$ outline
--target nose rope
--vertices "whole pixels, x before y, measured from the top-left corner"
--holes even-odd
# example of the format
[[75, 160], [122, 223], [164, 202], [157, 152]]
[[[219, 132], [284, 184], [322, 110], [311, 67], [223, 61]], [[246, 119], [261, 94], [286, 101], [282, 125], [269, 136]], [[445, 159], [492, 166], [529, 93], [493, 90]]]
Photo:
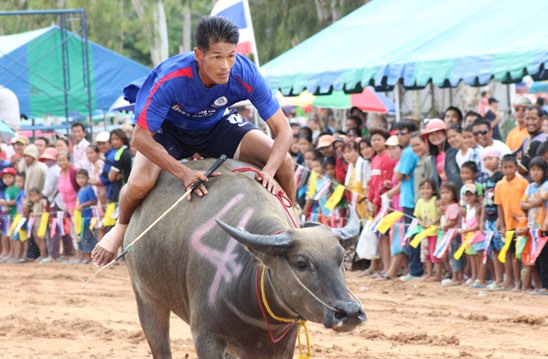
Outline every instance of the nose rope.
[[335, 312], [339, 312], [339, 310], [329, 305], [322, 300], [311, 291], [298, 277], [289, 264], [287, 260], [284, 257], [284, 261], [293, 277], [302, 288], [311, 295], [314, 299], [325, 307]]

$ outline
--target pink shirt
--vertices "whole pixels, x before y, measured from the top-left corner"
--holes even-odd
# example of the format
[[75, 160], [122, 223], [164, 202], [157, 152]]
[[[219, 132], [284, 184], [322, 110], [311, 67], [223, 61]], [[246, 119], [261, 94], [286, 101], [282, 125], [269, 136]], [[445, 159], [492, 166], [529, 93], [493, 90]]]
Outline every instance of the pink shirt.
[[77, 193], [73, 187], [70, 177], [70, 172], [68, 171], [64, 174], [62, 170], [59, 175], [58, 182], [58, 188], [65, 207], [65, 211], [72, 215], [76, 205]]

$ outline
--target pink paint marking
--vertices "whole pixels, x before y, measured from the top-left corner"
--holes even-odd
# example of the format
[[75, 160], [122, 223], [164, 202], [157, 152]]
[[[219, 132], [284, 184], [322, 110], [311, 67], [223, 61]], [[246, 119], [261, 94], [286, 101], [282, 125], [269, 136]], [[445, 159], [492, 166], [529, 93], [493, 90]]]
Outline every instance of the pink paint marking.
[[[218, 290], [222, 279], [224, 279], [225, 284], [229, 283], [235, 278], [239, 276], [243, 268], [241, 264], [236, 262], [238, 255], [235, 251], [238, 242], [230, 237], [228, 243], [219, 261], [215, 264], [216, 268], [216, 272], [208, 292], [208, 301], [211, 306], [217, 297]], [[248, 209], [240, 221], [238, 227], [244, 228], [254, 212], [253, 209]]]
[[[221, 218], [239, 202], [243, 199], [244, 194], [238, 194], [227, 203], [219, 212], [215, 214], [209, 219], [192, 234], [190, 240], [192, 248], [209, 262], [216, 268], [216, 272], [209, 289], [208, 294], [208, 300], [209, 304], [213, 304], [217, 295], [220, 284], [222, 279], [225, 283], [229, 283], [241, 273], [242, 265], [236, 262], [237, 257], [237, 253], [234, 251], [238, 242], [228, 236], [228, 242], [223, 252], [208, 246], [202, 242], [202, 238], [209, 232], [217, 226], [214, 218]], [[238, 224], [239, 227], [245, 227], [255, 210], [248, 209]]]

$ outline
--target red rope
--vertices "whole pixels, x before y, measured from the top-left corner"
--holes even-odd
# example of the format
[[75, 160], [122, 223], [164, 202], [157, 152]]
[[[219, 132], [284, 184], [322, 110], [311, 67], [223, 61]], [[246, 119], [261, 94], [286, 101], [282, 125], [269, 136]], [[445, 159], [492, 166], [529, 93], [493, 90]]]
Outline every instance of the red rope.
[[[256, 275], [256, 294], [259, 306], [260, 309], [267, 327], [268, 332], [272, 343], [277, 343], [283, 339], [286, 336], [290, 329], [294, 327], [295, 323], [289, 323], [282, 332], [278, 338], [275, 338], [272, 329], [268, 320], [267, 314], [263, 305], [260, 293], [259, 275], [260, 273], [261, 265], [260, 262], [257, 266]], [[291, 208], [291, 202], [281, 190], [280, 192], [273, 195], [278, 199], [293, 225], [296, 229], [298, 227], [296, 222], [288, 209]], [[250, 167], [243, 167], [239, 168], [236, 168], [231, 171], [236, 172], [254, 172], [255, 174], [262, 175], [260, 171], [254, 168]], [[278, 231], [276, 234], [283, 232], [284, 231]]]
[[[285, 211], [288, 216], [294, 227], [294, 228], [298, 228], [298, 226], [288, 208], [291, 208], [291, 202], [288, 197], [287, 197], [283, 191], [278, 192], [280, 193], [274, 194], [274, 195], [279, 201], [282, 205], [282, 207]], [[254, 168], [250, 167], [242, 167], [240, 168], [236, 168], [231, 171], [236, 172], [254, 172], [255, 174], [262, 175], [262, 173], [258, 170]]]
[[261, 265], [262, 264], [258, 264], [256, 272], [256, 293], [259, 306], [267, 327], [268, 332], [272, 343], [277, 343], [283, 339], [294, 325], [296, 323], [289, 323], [285, 329], [282, 332], [278, 338], [275, 338], [269, 323], [267, 315], [263, 306], [260, 294], [259, 276]]

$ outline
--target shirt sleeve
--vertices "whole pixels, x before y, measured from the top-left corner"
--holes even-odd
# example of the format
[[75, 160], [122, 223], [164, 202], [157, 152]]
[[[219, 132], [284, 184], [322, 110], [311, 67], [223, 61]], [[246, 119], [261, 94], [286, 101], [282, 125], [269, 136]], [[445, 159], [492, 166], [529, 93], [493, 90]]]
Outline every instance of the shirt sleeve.
[[172, 81], [177, 81], [158, 77], [156, 73], [152, 72], [146, 80], [137, 95], [135, 110], [135, 116], [137, 125], [154, 132], [158, 131], [166, 118], [171, 106], [173, 97], [171, 87], [167, 85]]
[[251, 73], [250, 80], [251, 84], [251, 93], [249, 99], [257, 109], [261, 118], [266, 121], [273, 116], [276, 111], [280, 108], [280, 106], [277, 100], [274, 96], [272, 92], [265, 83], [264, 79], [257, 69], [254, 64], [246, 62], [245, 68]]
[[502, 203], [500, 200], [501, 183], [502, 182], [498, 181], [495, 187], [494, 194], [494, 204], [497, 205], [501, 205]]
[[449, 206], [448, 207], [446, 211], [447, 219], [450, 220], [455, 220], [458, 218], [460, 210], [460, 206], [457, 204], [453, 204]]
[[418, 161], [418, 157], [408, 148], [403, 151], [400, 160], [394, 169], [401, 174], [406, 176], [410, 176], [413, 172], [416, 166]]

